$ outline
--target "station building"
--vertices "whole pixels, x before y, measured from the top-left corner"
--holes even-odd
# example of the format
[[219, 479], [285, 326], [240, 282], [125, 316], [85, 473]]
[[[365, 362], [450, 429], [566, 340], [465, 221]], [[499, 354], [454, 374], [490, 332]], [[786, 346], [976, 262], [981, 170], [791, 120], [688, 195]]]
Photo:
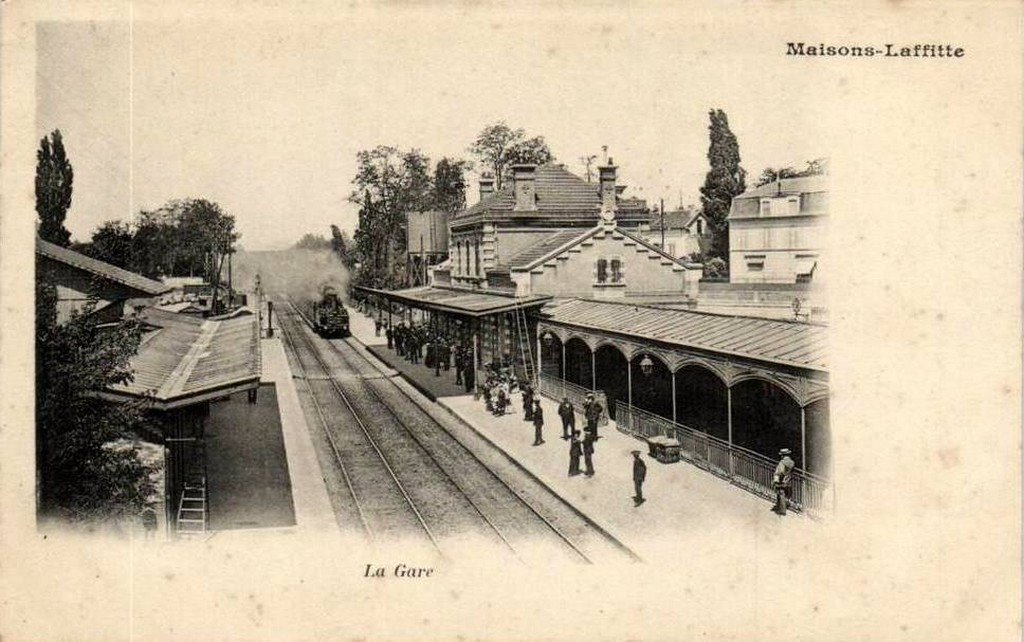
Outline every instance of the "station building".
[[625, 187], [617, 184], [617, 167], [610, 161], [599, 169], [599, 182], [587, 182], [558, 164], [513, 166], [510, 184], [499, 190], [493, 189], [493, 179], [486, 176], [480, 181], [480, 201], [450, 219], [449, 260], [434, 268], [430, 285], [398, 291], [363, 290], [408, 310], [415, 309], [427, 312], [431, 323], [450, 332], [476, 351], [478, 365], [511, 363], [522, 375], [532, 378], [535, 371], [539, 309], [554, 297], [644, 300], [652, 296], [695, 297], [702, 266], [672, 257], [642, 237], [651, 217], [645, 201], [624, 196]]
[[[789, 317], [776, 319], [712, 313], [700, 309], [702, 266], [676, 257], [651, 242], [649, 213], [644, 202], [623, 197], [610, 158], [596, 185], [576, 177], [559, 165], [515, 166], [511, 186], [494, 192], [489, 178], [481, 182], [481, 201], [452, 218], [449, 261], [435, 268], [429, 286], [395, 291], [366, 290], [388, 304], [419, 310], [440, 328], [453, 328], [476, 349], [478, 367], [508, 354], [521, 375], [538, 382], [541, 392], [551, 398], [569, 397], [578, 407], [587, 393], [593, 393], [620, 430], [645, 438], [670, 437], [679, 440], [683, 458], [755, 493], [772, 497], [771, 477], [781, 447], [791, 448], [798, 467], [794, 491], [797, 504], [812, 511], [824, 506], [831, 476], [827, 326]], [[808, 196], [806, 218], [819, 216], [820, 196]], [[745, 214], [747, 206], [741, 203], [732, 210]], [[816, 230], [816, 218], [805, 225]]]

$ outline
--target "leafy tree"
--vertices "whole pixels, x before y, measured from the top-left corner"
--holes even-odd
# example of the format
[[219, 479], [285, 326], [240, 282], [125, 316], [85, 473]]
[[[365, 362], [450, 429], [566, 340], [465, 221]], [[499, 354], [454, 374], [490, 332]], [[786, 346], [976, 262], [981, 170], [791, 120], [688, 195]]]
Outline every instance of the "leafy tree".
[[816, 160], [807, 161], [805, 169], [799, 170], [789, 166], [777, 168], [765, 168], [761, 173], [757, 182], [756, 187], [760, 187], [781, 179], [796, 178], [823, 174], [826, 172], [825, 163], [825, 159], [814, 159]]
[[700, 188], [702, 208], [711, 228], [713, 240], [711, 253], [727, 261], [729, 253], [728, 230], [727, 218], [733, 197], [745, 191], [745, 171], [740, 165], [739, 147], [735, 135], [731, 132], [726, 114], [720, 109], [709, 110], [710, 126], [709, 124], [710, 142], [708, 154], [710, 169], [706, 176], [704, 185]]
[[74, 173], [66, 154], [60, 129], [53, 131], [49, 137], [42, 138], [37, 153], [37, 162], [35, 186], [36, 210], [40, 220], [38, 232], [41, 238], [66, 248], [70, 243], [70, 233], [64, 226], [67, 211], [71, 204]]
[[500, 189], [509, 176], [509, 169], [513, 164], [522, 163], [544, 164], [553, 161], [554, 157], [541, 135], [527, 139], [525, 130], [521, 128], [512, 129], [503, 120], [483, 129], [468, 150], [493, 172], [496, 178], [496, 188]]
[[703, 262], [703, 276], [706, 278], [720, 278], [728, 276], [728, 265], [721, 257], [713, 257]]
[[332, 235], [331, 244], [332, 249], [339, 257], [343, 265], [350, 270], [354, 269], [359, 260], [358, 254], [353, 243], [349, 238], [346, 232], [342, 231], [338, 226], [331, 224]]
[[332, 241], [325, 238], [323, 236], [310, 233], [306, 233], [293, 247], [296, 249], [317, 250], [332, 249], [333, 245]]
[[360, 151], [357, 155], [358, 166], [349, 200], [360, 205], [359, 224], [355, 239], [359, 254], [366, 259], [360, 268], [360, 282], [378, 287], [392, 287], [405, 282], [406, 212], [429, 209], [433, 202], [433, 187], [429, 170], [429, 158], [417, 150], [403, 152], [393, 146], [379, 146], [371, 150]]
[[56, 288], [44, 280], [38, 280], [36, 287], [36, 430], [41, 515], [60, 517], [75, 522], [90, 522], [139, 516], [154, 488], [149, 476], [154, 472], [142, 462], [131, 442], [134, 432], [146, 428], [146, 419], [139, 405], [107, 403], [91, 395], [111, 385], [131, 381], [130, 359], [136, 352], [142, 336], [139, 322], [127, 320], [110, 327], [99, 328], [89, 316], [97, 302], [91, 301], [64, 324], [56, 324]]
[[466, 200], [466, 183], [463, 171], [468, 164], [464, 161], [443, 158], [436, 163], [434, 175], [434, 207], [451, 215], [465, 208]]
[[134, 234], [129, 224], [115, 220], [105, 222], [93, 232], [89, 246], [85, 250], [86, 254], [97, 259], [129, 270], [133, 269]]

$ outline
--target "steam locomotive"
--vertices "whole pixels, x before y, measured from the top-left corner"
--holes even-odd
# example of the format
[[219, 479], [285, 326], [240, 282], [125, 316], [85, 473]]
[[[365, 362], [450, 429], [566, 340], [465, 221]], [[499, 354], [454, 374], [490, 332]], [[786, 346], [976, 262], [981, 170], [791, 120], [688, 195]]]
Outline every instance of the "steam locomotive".
[[348, 312], [343, 305], [334, 286], [324, 285], [321, 289], [321, 299], [313, 304], [311, 318], [315, 331], [322, 336], [327, 338], [346, 337], [350, 335]]

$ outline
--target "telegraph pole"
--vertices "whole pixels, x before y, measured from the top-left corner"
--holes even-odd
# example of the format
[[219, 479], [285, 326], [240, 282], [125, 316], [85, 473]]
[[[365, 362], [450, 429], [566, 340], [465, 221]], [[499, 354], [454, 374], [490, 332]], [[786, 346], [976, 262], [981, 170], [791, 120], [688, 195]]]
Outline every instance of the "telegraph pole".
[[661, 227], [661, 247], [662, 251], [666, 251], [665, 248], [665, 224], [664, 201], [663, 197], [660, 201]]

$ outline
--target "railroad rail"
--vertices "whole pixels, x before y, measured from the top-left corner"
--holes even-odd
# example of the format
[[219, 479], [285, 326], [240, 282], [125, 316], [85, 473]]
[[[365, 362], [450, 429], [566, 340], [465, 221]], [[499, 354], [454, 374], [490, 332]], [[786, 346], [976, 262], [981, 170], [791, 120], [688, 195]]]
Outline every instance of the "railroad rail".
[[[279, 314], [282, 333], [296, 360], [305, 372], [306, 368], [297, 342], [306, 348], [305, 355], [312, 358], [327, 376], [316, 380], [328, 384], [354, 421], [376, 459], [364, 456], [368, 454], [363, 447], [363, 478], [357, 478], [353, 483], [352, 465], [346, 465], [342, 447], [338, 445], [337, 435], [332, 433], [328, 416], [310, 381], [306, 381], [310, 397], [357, 510], [363, 531], [373, 540], [389, 529], [372, 516], [380, 511], [367, 511], [364, 503], [370, 498], [379, 504], [383, 498], [391, 505], [405, 503], [435, 549], [443, 554], [440, 544], [402, 484], [390, 463], [343, 391], [330, 374], [330, 370], [301, 325], [295, 333], [284, 320], [285, 315]], [[380, 461], [386, 474], [385, 484], [379, 483], [381, 475], [369, 475], [376, 467], [367, 466], [368, 461]], [[401, 496], [402, 502], [384, 496], [390, 489], [397, 490]], [[389, 511], [389, 516], [392, 520], [396, 515]], [[362, 479], [374, 476], [378, 479]], [[378, 521], [376, 525], [370, 525], [372, 521]]]
[[[336, 376], [303, 330], [302, 339], [316, 356], [320, 368], [328, 377], [339, 395], [345, 398], [353, 416], [358, 416], [350, 400], [365, 394], [375, 415], [384, 414], [392, 419], [386, 425], [402, 434], [392, 436], [394, 440], [407, 439], [417, 446], [416, 450], [448, 478], [476, 515], [503, 544], [509, 550], [518, 557], [518, 551], [512, 539], [544, 535], [552, 539], [579, 561], [592, 564], [591, 556], [557, 524], [558, 518], [545, 515], [521, 492], [514, 488], [440, 422], [432, 417], [405, 391], [388, 378], [365, 356], [360, 353], [347, 340], [325, 343], [331, 347], [331, 352], [352, 375]], [[562, 521], [570, 520], [577, 527], [585, 526], [614, 549], [634, 561], [639, 559], [633, 552], [594, 523], [575, 508], [553, 495], [562, 507]], [[388, 390], [405, 399], [404, 408], [399, 409], [378, 390], [378, 386], [388, 386]], [[297, 307], [290, 306], [293, 313], [309, 322]], [[361, 427], [370, 436], [366, 426], [361, 420]], [[516, 461], [509, 459], [512, 464], [524, 470]], [[569, 518], [563, 515], [567, 507]]]

